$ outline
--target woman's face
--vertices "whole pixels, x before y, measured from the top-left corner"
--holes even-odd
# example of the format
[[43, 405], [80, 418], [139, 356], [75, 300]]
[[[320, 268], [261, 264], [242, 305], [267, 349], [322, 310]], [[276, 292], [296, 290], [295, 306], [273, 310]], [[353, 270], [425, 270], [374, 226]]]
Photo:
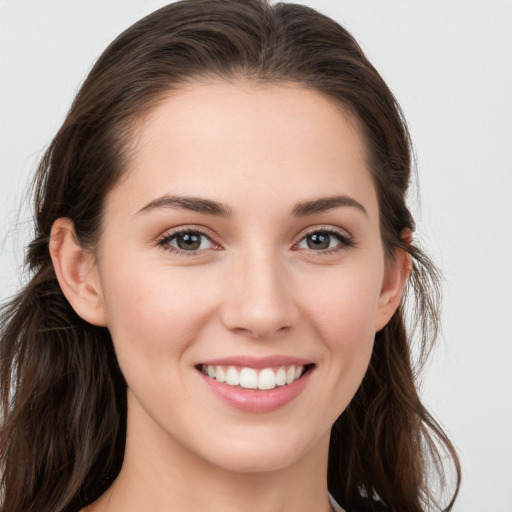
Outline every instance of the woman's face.
[[392, 280], [385, 266], [379, 228], [377, 198], [355, 123], [325, 96], [294, 85], [278, 86], [220, 82], [193, 86], [169, 94], [139, 125], [125, 178], [107, 195], [103, 230], [97, 254], [98, 275], [105, 316], [128, 387], [129, 401], [128, 445], [143, 454], [155, 450], [233, 471], [264, 471], [285, 468], [308, 456], [326, 456], [331, 425], [353, 397], [367, 369], [376, 333], [392, 315], [387, 302]]

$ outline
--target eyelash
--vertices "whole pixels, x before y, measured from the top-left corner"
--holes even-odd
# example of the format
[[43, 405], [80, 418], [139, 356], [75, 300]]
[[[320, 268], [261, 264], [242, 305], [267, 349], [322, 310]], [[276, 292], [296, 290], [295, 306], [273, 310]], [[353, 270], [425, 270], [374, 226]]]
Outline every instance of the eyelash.
[[[176, 255], [188, 257], [200, 256], [205, 250], [217, 250], [222, 247], [214, 241], [212, 235], [203, 228], [195, 227], [190, 226], [176, 229], [169, 233], [167, 233], [157, 240], [157, 245], [164, 250]], [[311, 229], [301, 234], [300, 239], [291, 246], [295, 249], [303, 240], [312, 235], [326, 235], [335, 238], [339, 243], [334, 247], [319, 250], [311, 249], [304, 249], [307, 253], [317, 256], [331, 254], [354, 247], [355, 245], [353, 238], [344, 231], [335, 228], [331, 226], [319, 226]], [[186, 234], [204, 237], [209, 240], [213, 247], [209, 247], [205, 249], [184, 250], [170, 245], [171, 241], [182, 235], [188, 235]]]
[[352, 236], [340, 229], [330, 226], [317, 226], [312, 228], [301, 234], [300, 239], [292, 246], [295, 247], [309, 236], [317, 234], [327, 235], [336, 239], [339, 243], [334, 247], [320, 250], [310, 249], [304, 249], [310, 254], [316, 256], [321, 256], [349, 249], [355, 246], [355, 242]]
[[[217, 250], [221, 247], [213, 241], [213, 236], [203, 228], [190, 226], [188, 227], [178, 228], [169, 233], [164, 234], [161, 238], [157, 240], [157, 245], [164, 250], [176, 255], [188, 257], [200, 256], [203, 251], [208, 250]], [[207, 238], [214, 247], [206, 249], [190, 250], [184, 250], [170, 245], [171, 241], [181, 235], [186, 235], [188, 234]]]

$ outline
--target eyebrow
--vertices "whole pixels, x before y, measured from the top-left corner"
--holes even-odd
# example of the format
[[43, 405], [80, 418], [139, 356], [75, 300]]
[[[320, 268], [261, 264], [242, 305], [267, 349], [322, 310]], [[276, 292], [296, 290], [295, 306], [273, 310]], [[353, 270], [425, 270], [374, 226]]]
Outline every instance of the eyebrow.
[[[165, 195], [152, 201], [138, 211], [137, 214], [147, 213], [156, 209], [166, 208], [177, 209], [183, 209], [200, 213], [223, 217], [231, 217], [233, 213], [230, 207], [215, 201], [198, 197], [170, 195]], [[292, 210], [292, 215], [298, 217], [303, 217], [341, 207], [351, 207], [355, 208], [363, 213], [367, 216], [367, 212], [363, 205], [348, 195], [337, 195], [335, 196], [323, 197], [315, 200], [303, 201], [295, 204]]]
[[340, 207], [351, 207], [355, 208], [368, 216], [367, 212], [363, 205], [348, 195], [335, 195], [337, 196], [323, 197], [315, 200], [300, 202], [295, 205], [292, 210], [292, 215], [301, 217], [323, 212]]
[[165, 195], [152, 201], [137, 212], [137, 214], [144, 213], [157, 209], [163, 208], [182, 209], [216, 216], [227, 217], [232, 216], [232, 209], [218, 202], [207, 199], [196, 197]]

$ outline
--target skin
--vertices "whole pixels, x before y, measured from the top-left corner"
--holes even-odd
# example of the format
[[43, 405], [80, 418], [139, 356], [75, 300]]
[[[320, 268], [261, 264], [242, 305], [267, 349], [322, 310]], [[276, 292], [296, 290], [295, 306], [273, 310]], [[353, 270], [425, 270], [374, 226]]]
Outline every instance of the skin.
[[[368, 365], [376, 332], [388, 322], [399, 302], [407, 272], [407, 257], [400, 252], [386, 265], [380, 234], [376, 192], [366, 162], [364, 146], [353, 119], [321, 94], [292, 84], [260, 86], [243, 81], [190, 85], [167, 96], [139, 123], [126, 175], [107, 196], [101, 237], [93, 255], [76, 245], [70, 219], [59, 219], [54, 226], [50, 250], [62, 289], [77, 312], [90, 323], [108, 326], [128, 388], [128, 430], [124, 467], [113, 485], [88, 512], [184, 511], [215, 509], [227, 511], [329, 511], [326, 474], [330, 427], [355, 394]], [[209, 390], [196, 366], [203, 361], [236, 355], [283, 355], [304, 358], [315, 364], [303, 393], [282, 408], [264, 413], [241, 411], [223, 402]], [[143, 208], [165, 195], [193, 196], [222, 203], [231, 215], [219, 216], [178, 207]], [[345, 205], [302, 216], [292, 215], [295, 204], [344, 194], [362, 206]], [[186, 253], [172, 252], [174, 230], [184, 228], [203, 231], [200, 248]], [[311, 232], [333, 231], [352, 241], [350, 245], [331, 233], [329, 249], [308, 248]]]

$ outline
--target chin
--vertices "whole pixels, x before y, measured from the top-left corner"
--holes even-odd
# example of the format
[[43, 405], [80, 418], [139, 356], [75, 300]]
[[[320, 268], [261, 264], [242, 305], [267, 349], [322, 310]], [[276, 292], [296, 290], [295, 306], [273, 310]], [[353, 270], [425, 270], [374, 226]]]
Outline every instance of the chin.
[[[267, 436], [255, 434], [249, 438], [233, 441], [227, 446], [218, 444], [214, 450], [202, 455], [212, 464], [227, 471], [235, 473], [262, 473], [279, 471], [290, 467], [298, 463], [309, 455], [318, 443], [301, 440], [284, 439], [280, 436], [275, 436], [273, 441]], [[255, 442], [255, 440], [261, 439], [261, 442]]]
[[291, 466], [296, 462], [296, 458], [290, 455], [284, 454], [276, 456], [268, 457], [255, 453], [247, 453], [245, 454], [235, 454], [231, 457], [224, 457], [220, 460], [214, 461], [215, 465], [224, 470], [235, 473], [264, 473], [280, 471]]

